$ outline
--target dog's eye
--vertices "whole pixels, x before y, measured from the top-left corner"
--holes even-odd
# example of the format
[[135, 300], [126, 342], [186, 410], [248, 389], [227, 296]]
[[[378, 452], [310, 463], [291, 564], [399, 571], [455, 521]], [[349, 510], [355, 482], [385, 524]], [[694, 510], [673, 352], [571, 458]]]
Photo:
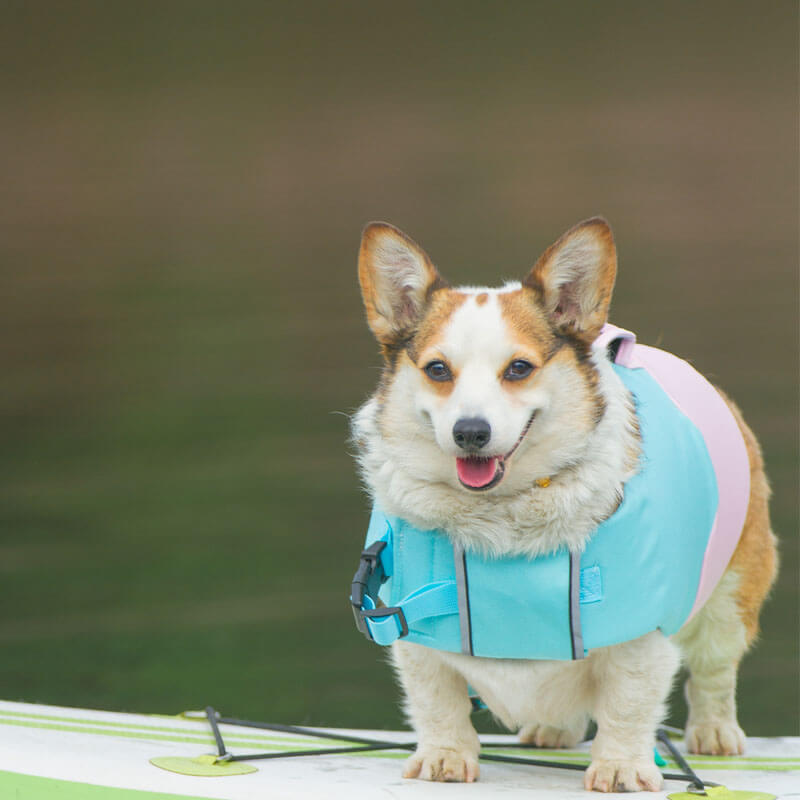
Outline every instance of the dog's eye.
[[530, 375], [534, 368], [532, 364], [525, 360], [521, 359], [516, 359], [509, 364], [504, 374], [504, 379], [512, 381], [522, 380], [523, 379]]
[[452, 376], [448, 367], [443, 361], [433, 361], [424, 366], [424, 371], [428, 377], [437, 382], [442, 382], [450, 380]]

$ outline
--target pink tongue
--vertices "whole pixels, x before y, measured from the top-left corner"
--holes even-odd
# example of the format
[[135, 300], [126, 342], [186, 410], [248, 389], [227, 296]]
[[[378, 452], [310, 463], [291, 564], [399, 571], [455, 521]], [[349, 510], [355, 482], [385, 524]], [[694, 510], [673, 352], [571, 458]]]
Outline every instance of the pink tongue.
[[465, 485], [475, 488], [480, 488], [490, 483], [495, 478], [497, 458], [481, 458], [473, 457], [471, 458], [457, 458], [457, 470], [459, 478]]

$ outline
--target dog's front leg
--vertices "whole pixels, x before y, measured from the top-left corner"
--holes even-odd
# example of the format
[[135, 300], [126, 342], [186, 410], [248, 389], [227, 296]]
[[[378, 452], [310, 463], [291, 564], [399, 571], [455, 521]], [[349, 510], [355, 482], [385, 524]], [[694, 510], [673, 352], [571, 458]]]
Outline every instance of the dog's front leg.
[[587, 789], [608, 792], [635, 791], [658, 791], [664, 781], [654, 762], [655, 731], [665, 712], [665, 705], [679, 661], [678, 652], [669, 640], [658, 631], [635, 640], [596, 651], [590, 655], [591, 675], [595, 693], [593, 715], [597, 723], [597, 733], [592, 745], [592, 761], [585, 774], [584, 782]]
[[471, 705], [465, 679], [445, 662], [435, 650], [406, 642], [397, 642], [393, 647], [394, 662], [405, 691], [407, 715], [418, 736], [418, 744], [415, 753], [407, 760], [402, 777], [439, 781], [474, 782], [479, 776], [478, 755], [480, 745], [477, 734], [470, 720]]

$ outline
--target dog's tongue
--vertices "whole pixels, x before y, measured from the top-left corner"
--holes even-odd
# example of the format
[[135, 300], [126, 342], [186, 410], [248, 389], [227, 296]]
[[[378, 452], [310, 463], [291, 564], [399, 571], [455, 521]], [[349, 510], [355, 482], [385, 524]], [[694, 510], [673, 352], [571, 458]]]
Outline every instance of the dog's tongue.
[[469, 457], [471, 458], [457, 458], [457, 470], [458, 476], [462, 483], [470, 487], [476, 488], [480, 488], [487, 485], [495, 478], [497, 459], [493, 457], [489, 458]]

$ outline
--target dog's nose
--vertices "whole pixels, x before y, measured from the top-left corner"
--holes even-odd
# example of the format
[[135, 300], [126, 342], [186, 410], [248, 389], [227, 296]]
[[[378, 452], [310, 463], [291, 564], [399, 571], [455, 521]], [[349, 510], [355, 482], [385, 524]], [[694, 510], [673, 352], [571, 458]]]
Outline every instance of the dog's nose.
[[477, 450], [484, 447], [489, 441], [491, 437], [491, 427], [486, 419], [475, 417], [458, 419], [453, 428], [453, 437], [456, 444], [461, 448], [465, 450]]

